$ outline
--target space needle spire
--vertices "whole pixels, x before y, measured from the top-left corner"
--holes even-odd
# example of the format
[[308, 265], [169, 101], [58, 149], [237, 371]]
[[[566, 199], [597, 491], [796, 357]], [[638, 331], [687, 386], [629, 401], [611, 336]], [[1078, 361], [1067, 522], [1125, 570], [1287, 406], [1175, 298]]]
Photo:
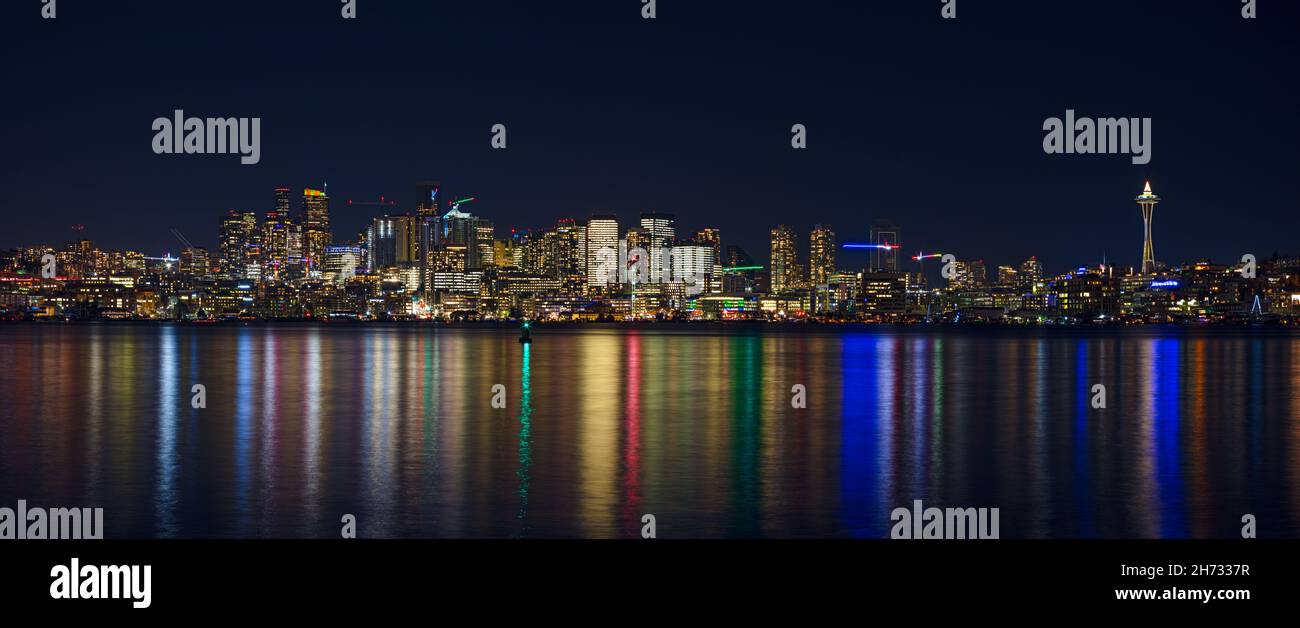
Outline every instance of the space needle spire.
[[1143, 214], [1144, 230], [1144, 240], [1141, 271], [1143, 275], [1155, 273], [1155, 263], [1152, 232], [1152, 224], [1154, 208], [1159, 201], [1159, 197], [1153, 194], [1150, 182], [1146, 181], [1143, 193], [1134, 199], [1140, 206]]

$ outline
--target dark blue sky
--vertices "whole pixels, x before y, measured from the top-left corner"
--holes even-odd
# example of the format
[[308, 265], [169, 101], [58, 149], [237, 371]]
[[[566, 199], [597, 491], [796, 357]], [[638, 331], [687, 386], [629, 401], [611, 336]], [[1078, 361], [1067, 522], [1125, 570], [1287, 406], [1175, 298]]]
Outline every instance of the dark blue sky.
[[[1050, 272], [1095, 260], [1137, 265], [1141, 250], [1141, 213], [1132, 201], [1147, 176], [1164, 200], [1156, 212], [1156, 254], [1165, 261], [1298, 252], [1296, 70], [1298, 11], [1291, 1], [1259, 0], [1259, 19], [1242, 20], [1237, 0], [958, 1], [958, 20], [941, 20], [939, 0], [766, 2], [729, 0], [659, 0], [657, 20], [641, 20], [639, 0], [419, 2], [359, 0], [359, 20], [339, 19], [339, 2], [234, 0], [202, 2], [59, 0], [57, 20], [40, 20], [39, 0], [13, 0], [0, 7], [6, 92], [0, 121], [7, 155], [0, 173], [1, 246], [67, 241], [76, 222], [102, 247], [176, 251], [169, 229], [177, 226], [197, 243], [214, 246], [219, 216], [230, 208], [267, 211], [275, 187], [329, 184], [336, 239], [351, 238], [371, 212], [345, 207], [345, 199], [396, 198], [409, 208], [417, 180], [441, 179], [448, 194], [478, 196], [474, 210], [499, 226], [551, 226], [557, 217], [615, 211], [627, 222], [646, 210], [675, 213], [684, 230], [709, 225], [765, 261], [768, 229], [780, 221], [795, 225], [803, 240], [813, 222], [830, 222], [843, 240], [865, 239], [872, 219], [891, 218], [902, 226], [906, 250], [946, 251], [998, 265], [1038, 254]], [[261, 164], [241, 167], [236, 156], [157, 156], [151, 152], [151, 121], [180, 107], [189, 115], [262, 117]], [[1153, 161], [1144, 167], [1123, 156], [1045, 155], [1042, 122], [1069, 107], [1088, 117], [1153, 117]], [[491, 151], [489, 128], [499, 122], [508, 125], [509, 149]], [[791, 150], [789, 129], [795, 122], [808, 126], [809, 149]], [[841, 265], [858, 266], [848, 251]]]

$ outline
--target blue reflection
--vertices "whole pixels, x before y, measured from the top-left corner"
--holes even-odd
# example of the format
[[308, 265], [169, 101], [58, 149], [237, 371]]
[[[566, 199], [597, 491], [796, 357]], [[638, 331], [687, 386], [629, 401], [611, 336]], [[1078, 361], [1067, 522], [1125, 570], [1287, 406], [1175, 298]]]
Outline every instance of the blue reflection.
[[1151, 379], [1154, 384], [1156, 437], [1156, 476], [1160, 486], [1160, 536], [1164, 538], [1183, 538], [1187, 536], [1187, 505], [1183, 482], [1182, 444], [1178, 438], [1182, 420], [1179, 415], [1181, 392], [1179, 351], [1181, 344], [1177, 339], [1167, 338], [1154, 343], [1155, 356], [1151, 361], [1153, 372]]
[[842, 399], [840, 472], [841, 502], [841, 520], [848, 535], [860, 538], [885, 536], [887, 528], [885, 514], [879, 506], [882, 497], [879, 490], [881, 474], [878, 441], [880, 431], [874, 415], [879, 401], [875, 359], [875, 338], [868, 335], [849, 334], [843, 337], [841, 349], [841, 384]]
[[1079, 537], [1096, 537], [1091, 508], [1088, 439], [1088, 431], [1091, 409], [1092, 390], [1088, 375], [1088, 346], [1086, 340], [1079, 340], [1076, 344], [1075, 352], [1076, 364], [1076, 409], [1073, 457], [1074, 467], [1074, 485], [1075, 507], [1078, 514]]
[[175, 327], [169, 325], [161, 327], [159, 366], [159, 388], [160, 392], [158, 429], [157, 486], [155, 498], [155, 510], [159, 537], [173, 537], [177, 534], [176, 512], [176, 472], [178, 463], [176, 453], [177, 404], [181, 402], [178, 393], [178, 363], [176, 333]]

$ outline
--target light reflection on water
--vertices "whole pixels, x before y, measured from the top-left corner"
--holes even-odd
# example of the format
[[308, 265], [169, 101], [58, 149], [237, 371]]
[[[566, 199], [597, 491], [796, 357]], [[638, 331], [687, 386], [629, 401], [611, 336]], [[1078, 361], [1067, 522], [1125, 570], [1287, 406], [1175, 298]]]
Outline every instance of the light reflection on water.
[[[999, 507], [1003, 537], [1237, 537], [1242, 514], [1256, 514], [1262, 536], [1300, 536], [1300, 336], [1270, 330], [1130, 329], [771, 329], [687, 326], [542, 328], [528, 346], [510, 329], [283, 325], [202, 328], [171, 325], [11, 325], [0, 328], [0, 505], [103, 506], [108, 537], [337, 537], [343, 514], [355, 514], [362, 537], [636, 537], [645, 513], [656, 515], [660, 537], [887, 537], [892, 508], [911, 505]], [[806, 385], [808, 409], [791, 408], [792, 385]], [[191, 408], [192, 385], [206, 386], [207, 408]], [[491, 408], [492, 386], [506, 386], [507, 409]], [[1107, 409], [1090, 407], [1096, 383], [1107, 388]]]

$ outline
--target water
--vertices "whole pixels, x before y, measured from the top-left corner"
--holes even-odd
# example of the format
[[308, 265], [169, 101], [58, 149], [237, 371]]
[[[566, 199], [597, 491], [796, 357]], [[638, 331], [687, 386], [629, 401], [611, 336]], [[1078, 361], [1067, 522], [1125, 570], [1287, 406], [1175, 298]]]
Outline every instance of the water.
[[[1124, 329], [858, 328], [591, 325], [537, 330], [534, 345], [520, 345], [515, 329], [364, 325], [271, 325], [196, 327], [167, 324], [0, 325], [0, 506], [103, 506], [107, 537], [338, 537], [343, 514], [355, 514], [361, 537], [638, 537], [643, 513], [655, 514], [659, 537], [887, 537], [891, 510], [920, 498], [926, 506], [998, 507], [1002, 537], [1238, 537], [1243, 513], [1257, 515], [1260, 536], [1300, 536], [1300, 334], [1254, 329], [1128, 328]], [[807, 387], [807, 409], [790, 407], [795, 384]], [[1106, 409], [1091, 408], [1094, 384], [1107, 386]], [[206, 409], [190, 407], [194, 384], [206, 386]], [[492, 409], [493, 385], [504, 385], [507, 409]]]

